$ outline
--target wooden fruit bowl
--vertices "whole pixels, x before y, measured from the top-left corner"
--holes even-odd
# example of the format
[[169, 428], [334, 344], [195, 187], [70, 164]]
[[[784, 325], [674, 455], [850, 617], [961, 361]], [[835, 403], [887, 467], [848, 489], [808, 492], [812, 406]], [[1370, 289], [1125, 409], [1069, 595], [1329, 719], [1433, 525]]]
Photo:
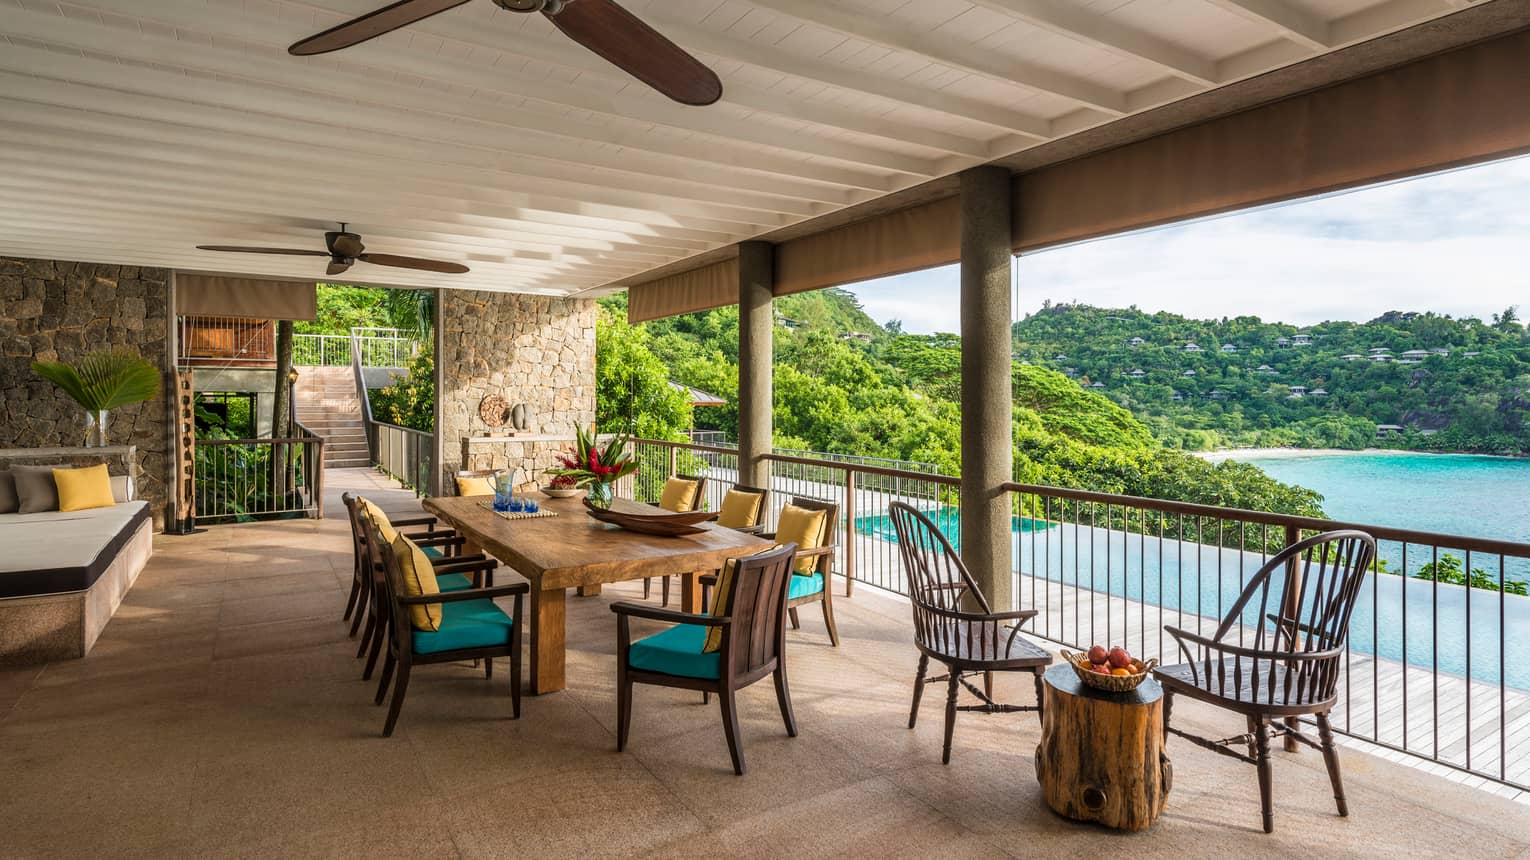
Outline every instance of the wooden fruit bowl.
[[583, 501], [589, 515], [599, 521], [609, 523], [631, 531], [660, 536], [680, 536], [698, 533], [705, 530], [701, 524], [717, 515], [711, 511], [696, 511], [677, 513], [631, 501], [620, 499], [614, 500], [611, 508], [605, 509], [594, 506], [587, 497]]
[[1086, 654], [1063, 649], [1060, 653], [1085, 685], [1108, 692], [1128, 692], [1133, 690], [1149, 677], [1151, 671], [1157, 664], [1156, 658], [1143, 661], [1134, 659], [1128, 668], [1133, 673], [1125, 676], [1094, 672]]

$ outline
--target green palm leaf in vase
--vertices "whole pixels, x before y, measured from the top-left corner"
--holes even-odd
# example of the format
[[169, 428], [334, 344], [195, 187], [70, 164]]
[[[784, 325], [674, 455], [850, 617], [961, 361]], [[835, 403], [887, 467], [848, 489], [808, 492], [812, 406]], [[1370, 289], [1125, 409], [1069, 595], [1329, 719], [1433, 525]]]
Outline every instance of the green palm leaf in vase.
[[92, 430], [98, 445], [106, 445], [106, 411], [152, 399], [159, 394], [161, 387], [161, 374], [153, 364], [133, 353], [122, 351], [90, 353], [74, 364], [58, 361], [34, 361], [30, 367], [34, 373], [56, 385], [85, 409], [93, 425]]

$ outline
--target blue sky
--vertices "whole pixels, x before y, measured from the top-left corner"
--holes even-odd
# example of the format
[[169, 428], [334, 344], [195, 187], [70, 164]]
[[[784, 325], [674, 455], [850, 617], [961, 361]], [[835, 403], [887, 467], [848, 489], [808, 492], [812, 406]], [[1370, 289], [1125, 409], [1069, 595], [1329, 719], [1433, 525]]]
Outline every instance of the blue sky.
[[[1427, 310], [1486, 319], [1511, 304], [1530, 312], [1530, 161], [1527, 157], [1052, 250], [1018, 259], [1019, 316], [1037, 309], [1044, 299], [1168, 311], [1205, 318], [1249, 314], [1299, 325], [1331, 319], [1368, 320], [1387, 310]], [[906, 332], [958, 331], [957, 270], [953, 265], [849, 286], [876, 320], [902, 319]]]

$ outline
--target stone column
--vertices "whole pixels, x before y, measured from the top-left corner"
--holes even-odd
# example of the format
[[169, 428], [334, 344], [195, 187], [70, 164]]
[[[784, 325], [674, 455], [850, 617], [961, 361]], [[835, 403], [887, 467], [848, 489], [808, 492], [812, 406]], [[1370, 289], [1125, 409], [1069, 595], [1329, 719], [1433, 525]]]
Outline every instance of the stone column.
[[739, 244], [739, 380], [738, 461], [740, 482], [759, 487], [769, 487], [770, 463], [762, 458], [772, 451], [772, 416], [773, 306], [774, 258], [773, 247], [769, 242], [750, 241]]
[[999, 486], [1012, 479], [1011, 297], [1011, 223], [1010, 172], [1000, 167], [978, 167], [960, 174], [961, 224], [960, 316], [962, 340], [961, 369], [961, 556], [996, 612], [1013, 607], [1010, 497]]

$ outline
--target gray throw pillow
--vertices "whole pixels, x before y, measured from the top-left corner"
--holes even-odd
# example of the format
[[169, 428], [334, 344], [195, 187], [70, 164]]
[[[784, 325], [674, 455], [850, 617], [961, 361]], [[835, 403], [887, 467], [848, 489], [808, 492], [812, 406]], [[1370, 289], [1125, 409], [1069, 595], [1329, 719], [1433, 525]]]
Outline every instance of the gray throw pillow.
[[18, 465], [11, 468], [19, 501], [18, 512], [23, 514], [58, 510], [59, 502], [56, 483], [52, 473], [54, 466], [24, 466]]
[[13, 513], [18, 510], [19, 504], [14, 477], [9, 470], [0, 470], [0, 514]]

